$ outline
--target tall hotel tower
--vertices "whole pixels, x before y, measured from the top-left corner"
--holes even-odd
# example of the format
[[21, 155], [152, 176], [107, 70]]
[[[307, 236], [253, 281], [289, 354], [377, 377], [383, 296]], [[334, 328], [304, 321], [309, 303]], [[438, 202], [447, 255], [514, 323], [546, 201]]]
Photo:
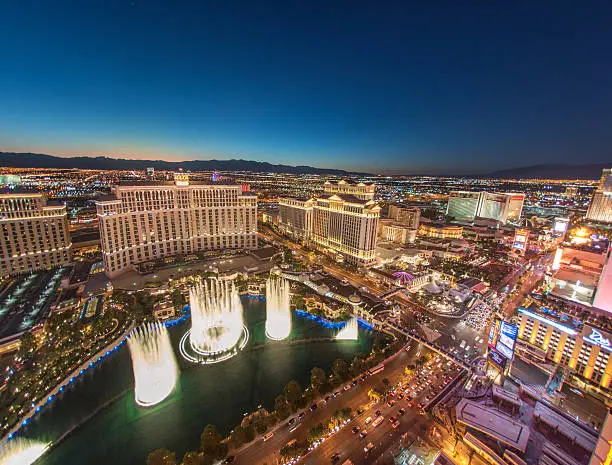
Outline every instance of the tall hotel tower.
[[306, 241], [314, 247], [342, 255], [347, 262], [362, 265], [368, 265], [374, 262], [378, 227], [380, 216], [380, 208], [374, 200], [375, 184], [370, 185], [341, 181], [337, 184], [326, 182], [324, 186], [324, 193], [312, 199], [300, 200], [289, 198], [279, 199], [279, 228], [289, 235]]
[[149, 183], [141, 185], [120, 185], [113, 188], [114, 194], [111, 199], [103, 199], [96, 202], [101, 235], [101, 242], [105, 271], [108, 277], [112, 278], [131, 268], [135, 264], [175, 255], [185, 254], [214, 249], [253, 249], [257, 247], [257, 195], [245, 192], [237, 185], [211, 185], [190, 183], [186, 174], [177, 173], [173, 183]]
[[47, 205], [46, 197], [42, 194], [2, 194], [0, 198], [0, 276], [17, 274], [52, 268], [70, 262], [72, 245], [68, 228], [67, 214], [65, 205], [53, 206]]
[[597, 222], [612, 223], [612, 168], [603, 169], [602, 177], [598, 189], [594, 192], [586, 217], [589, 220]]

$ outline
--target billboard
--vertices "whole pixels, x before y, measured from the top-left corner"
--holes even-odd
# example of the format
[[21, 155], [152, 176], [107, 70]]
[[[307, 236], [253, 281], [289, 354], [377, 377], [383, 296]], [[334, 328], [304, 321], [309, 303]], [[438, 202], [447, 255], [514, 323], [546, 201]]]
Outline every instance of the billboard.
[[569, 218], [558, 218], [560, 217], [554, 219], [554, 225], [553, 229], [555, 233], [560, 233], [562, 234], [566, 232], [568, 227], [569, 222]]
[[489, 348], [489, 355], [488, 359], [490, 364], [498, 370], [503, 373], [506, 367], [507, 359], [506, 357], [493, 348]]

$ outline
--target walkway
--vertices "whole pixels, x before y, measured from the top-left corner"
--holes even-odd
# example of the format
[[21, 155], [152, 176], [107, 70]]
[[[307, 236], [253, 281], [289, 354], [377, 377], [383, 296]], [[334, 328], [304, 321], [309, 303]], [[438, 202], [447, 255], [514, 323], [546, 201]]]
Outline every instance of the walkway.
[[459, 358], [455, 355], [451, 353], [446, 351], [434, 342], [433, 343], [418, 335], [417, 334], [391, 322], [386, 321], [385, 324], [395, 330], [415, 340], [424, 345], [430, 349], [438, 353], [451, 361], [459, 365], [464, 369], [468, 370], [472, 367], [464, 361]]

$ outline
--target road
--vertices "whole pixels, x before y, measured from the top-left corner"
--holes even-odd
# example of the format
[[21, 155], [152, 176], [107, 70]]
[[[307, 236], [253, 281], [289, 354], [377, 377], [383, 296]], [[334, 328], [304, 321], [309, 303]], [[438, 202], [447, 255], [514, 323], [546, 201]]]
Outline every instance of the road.
[[[265, 442], [260, 437], [234, 455], [237, 457], [235, 463], [242, 464], [266, 464], [270, 465], [278, 461], [280, 448], [293, 439], [300, 441], [306, 440], [309, 428], [319, 423], [328, 421], [332, 413], [337, 409], [349, 407], [355, 412], [370, 402], [367, 395], [369, 389], [382, 385], [382, 378], [387, 378], [393, 383], [397, 381], [402, 374], [405, 366], [414, 360], [417, 353], [426, 350], [418, 344], [412, 343], [409, 351], [402, 350], [385, 363], [385, 370], [369, 377], [349, 390], [341, 392], [336, 398], [332, 397], [327, 404], [320, 403], [316, 411], [306, 413], [301, 425], [294, 432], [290, 432], [285, 420], [274, 432], [274, 436]], [[350, 434], [351, 422], [348, 426], [341, 431], [347, 430]]]

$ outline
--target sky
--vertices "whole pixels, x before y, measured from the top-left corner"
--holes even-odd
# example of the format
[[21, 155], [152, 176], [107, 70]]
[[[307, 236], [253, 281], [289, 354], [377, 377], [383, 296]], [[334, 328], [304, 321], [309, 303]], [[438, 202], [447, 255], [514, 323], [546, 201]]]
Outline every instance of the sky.
[[62, 1], [0, 0], [0, 151], [24, 151], [65, 156], [82, 155], [174, 160], [243, 158], [253, 160], [384, 173], [479, 174], [503, 168], [549, 163], [595, 163], [612, 161], [612, 2], [546, 1], [344, 1], [288, 0], [275, 2], [115, 0]]

